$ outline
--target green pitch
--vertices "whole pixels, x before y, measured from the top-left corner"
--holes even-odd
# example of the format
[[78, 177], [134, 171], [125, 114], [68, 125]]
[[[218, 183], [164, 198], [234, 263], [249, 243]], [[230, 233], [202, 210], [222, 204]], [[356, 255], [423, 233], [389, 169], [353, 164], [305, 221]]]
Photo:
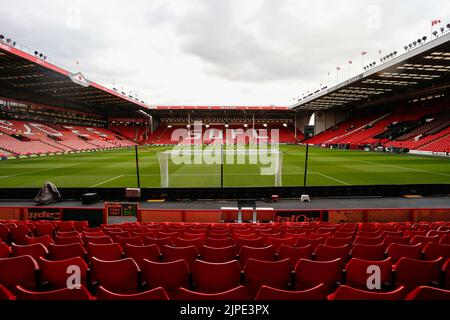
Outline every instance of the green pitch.
[[[390, 154], [356, 151], [333, 150], [314, 148], [310, 148], [307, 183], [310, 186], [331, 186], [393, 184], [441, 184], [450, 183], [450, 160], [445, 158]], [[42, 157], [14, 160], [0, 161], [0, 188], [39, 187], [49, 180], [59, 187], [137, 187], [135, 160], [133, 149]], [[221, 165], [171, 165], [169, 169], [170, 173], [170, 187], [220, 187]], [[246, 186], [274, 186], [274, 176], [261, 176], [258, 165], [233, 165], [225, 164], [223, 168], [223, 182], [225, 187]], [[282, 186], [302, 186], [304, 178], [305, 147], [295, 146], [280, 146], [280, 151], [283, 152]], [[164, 147], [141, 147], [139, 153], [141, 187], [160, 187], [160, 169], [157, 153], [170, 148]]]

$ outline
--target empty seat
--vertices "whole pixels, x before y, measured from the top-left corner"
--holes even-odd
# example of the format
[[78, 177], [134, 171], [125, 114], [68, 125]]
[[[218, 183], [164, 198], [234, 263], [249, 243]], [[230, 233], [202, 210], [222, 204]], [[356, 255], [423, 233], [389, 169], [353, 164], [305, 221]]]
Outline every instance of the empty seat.
[[303, 290], [311, 288], [323, 283], [326, 287], [328, 292], [332, 291], [338, 282], [342, 281], [343, 272], [341, 259], [338, 259], [330, 261], [315, 261], [304, 259], [300, 259], [295, 267], [296, 281], [295, 290]]
[[269, 261], [274, 261], [275, 259], [275, 251], [273, 247], [272, 246], [262, 247], [261, 248], [257, 247], [252, 247], [242, 246], [239, 252], [239, 261], [242, 267], [244, 267], [248, 259], [252, 258], [256, 260]]
[[250, 259], [246, 262], [244, 271], [245, 279], [245, 286], [251, 299], [254, 298], [263, 284], [274, 288], [286, 290], [290, 287], [291, 273], [291, 268], [289, 259], [278, 261], [263, 261], [252, 259]]
[[167, 262], [176, 261], [182, 259], [186, 262], [190, 269], [191, 269], [194, 262], [198, 257], [198, 252], [195, 246], [181, 247], [163, 246], [162, 250], [163, 259], [161, 259], [165, 262]]
[[39, 243], [26, 245], [18, 245], [12, 242], [11, 247], [11, 256], [14, 257], [23, 256], [28, 255], [32, 257], [36, 260], [40, 257], [42, 257], [46, 258], [48, 253], [48, 252], [47, 248], [43, 245]]
[[328, 294], [325, 285], [321, 284], [313, 288], [305, 290], [299, 291], [284, 290], [270, 287], [263, 285], [256, 296], [255, 300], [273, 301], [280, 300], [326, 300]]
[[444, 259], [445, 260], [450, 257], [450, 245], [440, 244], [434, 242], [430, 242], [424, 247], [423, 251], [423, 255], [425, 260], [434, 260], [440, 257], [443, 257]]
[[135, 301], [142, 300], [169, 300], [168, 296], [164, 289], [160, 287], [148, 291], [131, 294], [124, 294], [113, 292], [104, 288], [103, 286], [99, 286], [96, 296], [98, 300], [137, 300]]
[[234, 240], [232, 238], [226, 237], [222, 239], [210, 238], [206, 238], [205, 242], [205, 246], [206, 245], [210, 247], [223, 247], [234, 246], [235, 244]]
[[4, 301], [15, 300], [15, 296], [13, 295], [11, 291], [10, 291], [5, 287], [0, 284], [0, 301]]
[[17, 290], [17, 300], [27, 300], [50, 301], [56, 301], [63, 300], [61, 301], [70, 300], [78, 301], [85, 300], [96, 300], [83, 285], [80, 289], [74, 289], [64, 288], [56, 290], [43, 292], [30, 291], [18, 285]]
[[345, 263], [348, 259], [350, 249], [350, 245], [346, 245], [338, 247], [329, 246], [321, 244], [319, 245], [318, 245], [315, 251], [314, 256], [316, 261], [330, 261], [339, 258]]
[[9, 246], [6, 243], [0, 242], [0, 258], [6, 258], [10, 257], [11, 250]]
[[15, 243], [20, 245], [24, 245], [28, 243], [26, 238], [30, 235], [30, 231], [27, 226], [23, 225], [19, 225], [10, 229], [10, 240]]
[[334, 293], [329, 296], [329, 300], [395, 300], [403, 300], [405, 296], [405, 287], [401, 286], [394, 290], [389, 292], [378, 292], [363, 290], [355, 288], [345, 285], [341, 285]]
[[50, 245], [48, 249], [49, 252], [48, 257], [49, 260], [63, 260], [75, 257], [79, 257], [83, 259], [85, 258], [86, 254], [86, 252], [83, 246], [79, 243], [73, 243], [71, 244], [62, 245], [50, 244]]
[[219, 248], [211, 247], [207, 246], [203, 246], [201, 249], [201, 254], [202, 260], [207, 261], [205, 262], [219, 263], [231, 261], [236, 259], [236, 248], [235, 246], [231, 246]]
[[422, 247], [420, 243], [413, 245], [408, 245], [393, 243], [388, 246], [386, 253], [387, 255], [392, 258], [393, 262], [397, 261], [398, 260], [403, 257], [406, 257], [414, 259], [420, 259], [421, 257]]
[[247, 292], [244, 286], [241, 286], [225, 292], [213, 294], [201, 293], [192, 291], [184, 288], [180, 288], [177, 292], [176, 299], [182, 301], [205, 301], [209, 300], [230, 301], [244, 301], [249, 299]]
[[201, 238], [191, 239], [177, 238], [175, 241], [175, 246], [180, 247], [187, 247], [192, 246], [196, 247], [199, 252], [200, 250], [200, 249], [205, 243], [205, 239]]
[[83, 244], [83, 242], [81, 238], [79, 236], [61, 237], [57, 235], [56, 237], [55, 235], [55, 244], [61, 245], [77, 243]]
[[239, 249], [244, 246], [257, 248], [260, 247], [264, 247], [265, 245], [265, 240], [261, 237], [249, 239], [243, 238], [238, 238], [240, 237], [236, 238], [235, 237], [235, 241], [236, 245], [238, 248]]
[[446, 290], [444, 289], [427, 286], [419, 286], [411, 292], [408, 295], [405, 300], [450, 300], [450, 290]]
[[113, 240], [108, 236], [83, 236], [83, 240], [86, 245], [91, 244], [112, 244], [113, 242]]
[[240, 285], [241, 275], [241, 270], [240, 265], [236, 260], [220, 263], [212, 263], [196, 260], [193, 265], [192, 276], [196, 291], [207, 293], [220, 293], [234, 288]]
[[298, 247], [304, 247], [308, 245], [311, 245], [313, 251], [315, 251], [318, 245], [321, 244], [325, 244], [326, 240], [326, 238], [324, 237], [316, 239], [310, 239], [302, 237], [299, 237], [297, 242], [296, 245]]
[[392, 282], [392, 261], [390, 257], [382, 261], [375, 261], [367, 260], [356, 258], [352, 258], [347, 264], [345, 268], [346, 272], [346, 282], [349, 286], [361, 289], [367, 289], [368, 287], [367, 282], [369, 278], [373, 271], [370, 271], [368, 267], [374, 266], [378, 266], [380, 269], [380, 283], [382, 287], [390, 285]]
[[64, 232], [73, 231], [75, 230], [73, 221], [59, 221], [57, 224], [57, 230], [60, 231]]
[[278, 251], [281, 246], [282, 245], [293, 246], [297, 243], [297, 239], [293, 237], [284, 238], [280, 238], [268, 237], [265, 242], [265, 245], [268, 246], [273, 246], [275, 251]]
[[450, 289], [450, 257], [444, 264], [442, 268], [442, 270], [444, 274], [444, 288], [446, 289]]
[[169, 262], [156, 262], [145, 260], [143, 262], [142, 279], [148, 288], [151, 289], [159, 287], [163, 287], [169, 296], [169, 297], [173, 297], [178, 289], [182, 287], [185, 288], [189, 288], [189, 268], [184, 260], [180, 260]]
[[17, 285], [23, 286], [23, 287], [31, 289], [35, 289], [37, 284], [36, 277], [37, 270], [39, 269], [37, 262], [30, 256], [21, 256], [17, 257], [7, 258], [0, 259], [0, 285], [4, 286], [9, 290], [14, 293]]
[[129, 258], [113, 261], [108, 261], [100, 260], [95, 257], [91, 260], [92, 266], [91, 279], [94, 284], [98, 284], [111, 291], [119, 293], [136, 293], [138, 290], [138, 272], [140, 271], [137, 265], [133, 259]]
[[442, 237], [441, 238], [439, 242], [441, 244], [445, 244], [450, 245], [450, 234], [448, 234]]
[[385, 237], [382, 243], [383, 248], [384, 246], [385, 251], [391, 243], [405, 244], [406, 245], [410, 244], [410, 238], [407, 236], [401, 237], [403, 236], [395, 236], [389, 235]]
[[70, 275], [76, 272], [80, 277], [80, 284], [86, 286], [87, 284], [87, 273], [88, 267], [86, 263], [82, 258], [78, 257], [74, 257], [65, 260], [51, 261], [41, 258], [38, 261], [40, 269], [40, 280], [48, 285], [53, 289], [57, 289], [66, 288], [70, 285], [76, 285], [76, 283], [67, 282]]
[[9, 228], [5, 225], [0, 224], [0, 242], [2, 241], [6, 243], [9, 243], [9, 232], [10, 234]]
[[396, 286], [404, 285], [409, 292], [419, 286], [436, 286], [440, 283], [441, 267], [443, 259], [441, 258], [429, 261], [425, 261], [408, 258], [402, 258], [395, 264], [394, 269], [396, 273], [395, 280]]
[[144, 244], [146, 245], [150, 245], [154, 244], [157, 245], [160, 250], [161, 251], [163, 247], [164, 246], [166, 245], [173, 246], [173, 242], [171, 238], [167, 237], [168, 238], [158, 238], [160, 239], [148, 237], [144, 237]]
[[377, 237], [370, 237], [356, 236], [354, 243], [355, 244], [375, 245], [378, 245], [382, 243], [384, 239], [381, 236]]
[[347, 245], [351, 245], [353, 242], [353, 237], [349, 236], [349, 237], [338, 238], [332, 237], [328, 238], [325, 243], [328, 246], [332, 246], [337, 247]]
[[132, 245], [139, 246], [143, 245], [143, 243], [140, 237], [136, 236], [132, 237], [124, 237], [118, 236], [116, 237], [115, 238], [115, 242], [119, 243], [120, 244], [123, 249], [127, 243]]
[[36, 236], [44, 236], [49, 235], [47, 236], [53, 237], [55, 230], [55, 226], [51, 223], [38, 223], [36, 224], [35, 225], [35, 232]]
[[116, 260], [120, 260], [122, 257], [122, 250], [121, 246], [117, 243], [105, 244], [98, 244], [88, 243], [87, 248], [87, 255], [89, 260], [90, 260], [94, 257], [101, 260], [111, 261]]
[[46, 236], [34, 237], [27, 237], [27, 243], [30, 244], [34, 244], [39, 243], [47, 247], [50, 245], [48, 244], [53, 244], [54, 242], [53, 238], [48, 235], [44, 235]]
[[129, 258], [133, 258], [141, 269], [143, 265], [143, 260], [146, 259], [150, 261], [154, 261], [159, 262], [160, 260], [161, 254], [157, 245], [144, 245], [146, 246], [138, 245], [140, 246], [130, 244], [126, 244], [124, 248], [125, 256]]
[[279, 248], [278, 253], [278, 258], [279, 260], [290, 259], [291, 270], [292, 269], [293, 270], [298, 261], [298, 260], [303, 259], [312, 259], [311, 258], [313, 251], [311, 244], [304, 247], [295, 247], [283, 245]]
[[75, 230], [79, 232], [81, 232], [85, 229], [89, 227], [89, 222], [87, 221], [73, 221], [73, 225]]
[[384, 244], [374, 245], [355, 244], [352, 248], [350, 252], [350, 256], [353, 258], [356, 258], [368, 260], [383, 260], [385, 256], [385, 249], [383, 245]]

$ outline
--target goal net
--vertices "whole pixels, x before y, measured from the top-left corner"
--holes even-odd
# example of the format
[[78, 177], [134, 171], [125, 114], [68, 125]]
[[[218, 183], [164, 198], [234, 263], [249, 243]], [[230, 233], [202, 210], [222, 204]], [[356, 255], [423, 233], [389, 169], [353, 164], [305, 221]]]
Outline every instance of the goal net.
[[282, 171], [283, 153], [277, 149], [265, 148], [252, 149], [238, 146], [216, 146], [212, 147], [200, 147], [176, 149], [159, 152], [157, 154], [160, 170], [160, 174], [161, 188], [180, 187], [248, 187], [271, 186], [282, 186]]

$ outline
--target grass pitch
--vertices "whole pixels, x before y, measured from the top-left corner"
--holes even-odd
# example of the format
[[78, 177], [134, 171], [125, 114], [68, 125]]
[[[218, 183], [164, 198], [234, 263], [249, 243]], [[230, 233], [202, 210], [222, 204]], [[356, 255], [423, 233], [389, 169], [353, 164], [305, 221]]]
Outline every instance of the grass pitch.
[[[355, 151], [310, 148], [307, 181], [307, 186], [330, 186], [396, 184], [450, 184], [450, 159], [443, 158]], [[49, 180], [59, 187], [137, 187], [134, 149], [119, 150], [0, 161], [0, 188], [24, 188], [39, 187]], [[220, 187], [221, 180], [220, 165], [170, 165], [170, 187]], [[275, 182], [274, 176], [262, 176], [257, 165], [234, 165], [224, 164], [223, 169], [223, 187], [273, 186]], [[282, 186], [303, 186], [304, 176], [305, 146], [280, 146], [280, 151], [284, 153], [282, 167]], [[160, 169], [157, 153], [171, 148], [164, 147], [140, 147], [139, 154], [141, 187], [161, 187]]]

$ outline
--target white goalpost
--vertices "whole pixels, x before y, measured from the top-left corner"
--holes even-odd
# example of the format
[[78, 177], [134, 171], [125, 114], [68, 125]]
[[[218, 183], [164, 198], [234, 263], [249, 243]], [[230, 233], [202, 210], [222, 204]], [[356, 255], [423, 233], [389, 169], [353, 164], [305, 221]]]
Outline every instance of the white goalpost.
[[[220, 176], [222, 184], [226, 175], [235, 176], [237, 181], [239, 181], [239, 186], [254, 186], [251, 181], [246, 185], [243, 177], [249, 177], [251, 170], [255, 180], [257, 175], [267, 177], [273, 176], [273, 186], [278, 187], [282, 187], [282, 171], [283, 153], [276, 149], [247, 149], [238, 147], [234, 148], [217, 146], [213, 148], [185, 148], [162, 151], [157, 153], [160, 171], [161, 188], [166, 188], [175, 187], [179, 185], [189, 186], [188, 179], [193, 183], [192, 187], [196, 187], [195, 182], [200, 176], [203, 183], [207, 184]], [[224, 174], [224, 166], [227, 172]]]

